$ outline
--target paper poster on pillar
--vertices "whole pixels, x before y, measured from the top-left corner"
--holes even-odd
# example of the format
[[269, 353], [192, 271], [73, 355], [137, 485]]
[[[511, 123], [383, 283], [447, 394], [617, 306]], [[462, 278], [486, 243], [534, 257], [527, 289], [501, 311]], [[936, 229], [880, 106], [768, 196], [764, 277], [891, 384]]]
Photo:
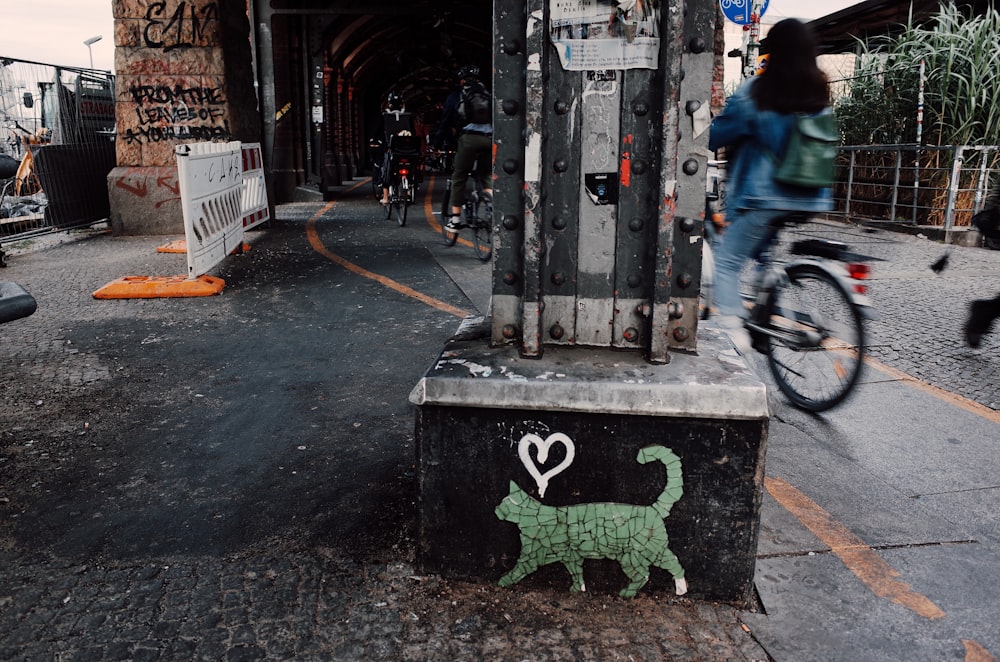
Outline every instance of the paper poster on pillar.
[[660, 0], [550, 0], [550, 38], [557, 51], [563, 68], [572, 71], [615, 69], [656, 68], [659, 48], [659, 26]]

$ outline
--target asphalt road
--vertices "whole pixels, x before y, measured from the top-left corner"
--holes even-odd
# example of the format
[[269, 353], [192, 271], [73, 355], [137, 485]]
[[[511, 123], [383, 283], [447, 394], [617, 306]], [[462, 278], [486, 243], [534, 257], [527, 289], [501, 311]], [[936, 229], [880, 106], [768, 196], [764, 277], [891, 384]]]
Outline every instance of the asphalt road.
[[186, 272], [184, 257], [154, 251], [171, 238], [115, 237], [99, 232], [67, 234], [14, 247], [1, 279], [19, 282], [36, 296], [40, 308], [32, 317], [0, 326], [0, 569], [0, 659], [67, 659], [394, 659], [995, 660], [999, 655], [1000, 479], [996, 449], [1000, 436], [999, 336], [988, 336], [978, 352], [961, 346], [961, 327], [969, 299], [995, 295], [1000, 273], [1000, 252], [955, 247], [947, 271], [935, 276], [928, 267], [946, 248], [927, 239], [835, 223], [817, 223], [806, 232], [838, 237], [873, 260], [872, 298], [882, 318], [870, 325], [873, 362], [853, 399], [823, 416], [805, 415], [773, 395], [756, 583], [760, 606], [753, 612], [642, 592], [633, 601], [528, 583], [509, 589], [418, 576], [413, 566], [416, 491], [410, 390], [466, 314], [488, 313], [490, 271], [467, 246], [443, 247], [420, 207], [403, 229], [383, 219], [361, 180], [333, 202], [283, 205], [269, 229], [252, 235], [253, 250], [226, 259], [217, 271], [227, 282], [221, 296], [197, 299], [97, 301], [90, 293], [124, 275], [174, 275]]

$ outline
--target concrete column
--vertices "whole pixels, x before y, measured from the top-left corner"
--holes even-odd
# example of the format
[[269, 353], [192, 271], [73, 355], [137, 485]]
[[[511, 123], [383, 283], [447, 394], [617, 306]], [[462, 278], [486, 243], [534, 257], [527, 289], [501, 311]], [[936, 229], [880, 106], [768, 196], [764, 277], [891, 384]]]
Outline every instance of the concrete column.
[[108, 176], [112, 230], [117, 234], [175, 234], [184, 232], [174, 149], [180, 143], [219, 140], [260, 141], [261, 128], [252, 67], [246, 0], [194, 0], [150, 3], [144, 0], [115, 0], [113, 7], [115, 22], [117, 165]]
[[581, 590], [573, 573], [581, 572], [589, 591], [605, 592], [661, 591], [745, 605], [751, 600], [768, 425], [765, 388], [749, 369], [740, 365], [726, 337], [706, 328], [699, 339], [701, 355], [678, 354], [669, 365], [651, 365], [635, 353], [579, 348], [549, 348], [541, 359], [522, 359], [513, 347], [488, 349], [480, 336], [460, 332], [414, 389], [410, 400], [418, 406], [416, 419], [420, 496], [419, 562], [423, 570], [455, 578], [537, 586], [540, 581], [561, 590]]

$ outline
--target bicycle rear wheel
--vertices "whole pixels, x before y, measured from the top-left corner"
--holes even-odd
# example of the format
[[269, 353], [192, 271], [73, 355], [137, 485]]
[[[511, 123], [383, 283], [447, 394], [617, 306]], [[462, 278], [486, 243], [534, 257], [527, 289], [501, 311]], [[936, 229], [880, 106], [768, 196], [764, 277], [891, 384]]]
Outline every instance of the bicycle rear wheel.
[[411, 191], [408, 179], [404, 177], [401, 180], [399, 189], [396, 193], [396, 199], [392, 202], [395, 209], [395, 217], [399, 226], [401, 227], [405, 226], [410, 199]]
[[474, 229], [474, 248], [476, 256], [482, 261], [489, 261], [492, 255], [492, 200], [490, 194], [480, 192], [474, 199], [475, 224]]
[[453, 231], [449, 231], [446, 226], [450, 213], [450, 196], [451, 192], [450, 181], [446, 182], [445, 191], [441, 202], [439, 220], [440, 220], [441, 230], [445, 245], [452, 246], [456, 243], [458, 237], [458, 233]]
[[860, 311], [852, 302], [848, 293], [837, 279], [822, 269], [809, 265], [797, 265], [786, 269], [787, 281], [778, 285], [766, 304], [768, 331], [766, 336], [768, 365], [777, 385], [794, 406], [812, 412], [826, 411], [845, 401], [861, 377], [865, 351], [865, 329]]

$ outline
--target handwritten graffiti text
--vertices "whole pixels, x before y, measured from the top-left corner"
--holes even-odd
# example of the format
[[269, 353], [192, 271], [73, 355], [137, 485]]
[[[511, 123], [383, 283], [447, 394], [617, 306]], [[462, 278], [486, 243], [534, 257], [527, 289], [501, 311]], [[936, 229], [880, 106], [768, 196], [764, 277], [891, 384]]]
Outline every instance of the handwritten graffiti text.
[[183, 140], [192, 139], [200, 141], [227, 140], [233, 139], [227, 122], [222, 126], [194, 126], [180, 125], [158, 126], [144, 126], [136, 128], [130, 128], [125, 131], [123, 136], [126, 144], [154, 143], [169, 140]]
[[180, 48], [189, 48], [193, 46], [208, 46], [206, 35], [208, 26], [218, 20], [219, 12], [217, 4], [213, 3], [199, 7], [192, 3], [181, 1], [172, 12], [168, 13], [167, 2], [155, 2], [149, 5], [145, 16], [147, 23], [143, 32], [143, 36], [146, 46], [150, 48], [161, 48], [165, 52]]

